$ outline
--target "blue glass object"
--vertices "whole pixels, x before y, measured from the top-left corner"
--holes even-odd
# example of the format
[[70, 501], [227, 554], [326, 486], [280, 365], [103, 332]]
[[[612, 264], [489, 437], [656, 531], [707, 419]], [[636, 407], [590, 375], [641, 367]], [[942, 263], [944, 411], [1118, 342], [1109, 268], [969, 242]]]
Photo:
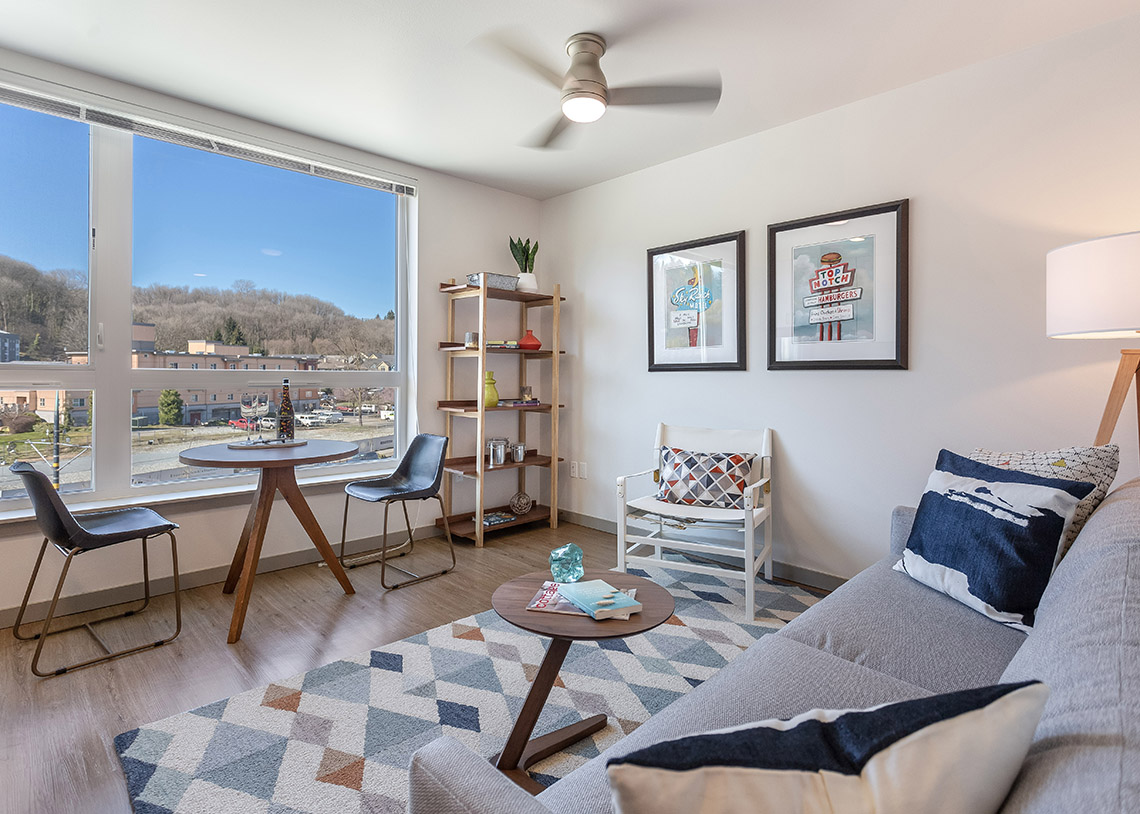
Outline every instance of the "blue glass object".
[[570, 543], [551, 551], [549, 559], [551, 573], [554, 581], [561, 583], [572, 583], [581, 579], [584, 574], [583, 561], [583, 552], [577, 545]]

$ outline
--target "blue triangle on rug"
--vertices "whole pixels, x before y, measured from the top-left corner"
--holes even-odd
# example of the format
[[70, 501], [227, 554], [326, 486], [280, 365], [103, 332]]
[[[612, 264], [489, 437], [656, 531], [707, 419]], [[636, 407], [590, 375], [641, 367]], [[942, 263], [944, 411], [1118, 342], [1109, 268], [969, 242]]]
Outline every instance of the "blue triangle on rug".
[[199, 767], [197, 778], [225, 787], [240, 791], [262, 800], [269, 800], [276, 785], [278, 773], [288, 744], [287, 738], [279, 738], [277, 742], [264, 749], [246, 755], [229, 763], [220, 764], [212, 770], [204, 771]]
[[[402, 811], [408, 762], [415, 750], [447, 732], [488, 758], [503, 748], [539, 659], [536, 641], [544, 651], [549, 642], [513, 626], [489, 610], [274, 683], [271, 689], [264, 685], [117, 736], [114, 742], [135, 814], [170, 814], [187, 794], [198, 795], [208, 782], [227, 789], [226, 814], [316, 814], [327, 809], [321, 801], [299, 802], [283, 772], [319, 771], [311, 762], [353, 766], [362, 788], [335, 785], [338, 795], [357, 795], [343, 811]], [[743, 593], [735, 586], [720, 587], [716, 578], [677, 571], [630, 569], [667, 587], [674, 596], [676, 624], [665, 624], [636, 638], [573, 643], [533, 733], [537, 736], [601, 712], [610, 717], [606, 728], [533, 766], [532, 777], [547, 786], [621, 739], [740, 653], [747, 644], [776, 630], [819, 598], [799, 588], [757, 582], [757, 616], [763, 623], [743, 620]], [[333, 739], [326, 748], [311, 733], [314, 715]], [[484, 634], [456, 639], [452, 625]], [[196, 798], [188, 798], [181, 809], [197, 805]]]

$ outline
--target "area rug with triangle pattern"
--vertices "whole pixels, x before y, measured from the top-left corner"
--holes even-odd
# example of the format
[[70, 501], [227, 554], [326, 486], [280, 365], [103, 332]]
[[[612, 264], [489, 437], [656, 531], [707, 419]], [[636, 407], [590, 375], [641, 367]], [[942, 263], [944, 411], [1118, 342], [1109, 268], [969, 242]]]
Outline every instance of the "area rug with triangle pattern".
[[[124, 733], [114, 738], [135, 814], [248, 814], [384, 814], [405, 811], [408, 767], [412, 752], [443, 734], [452, 736], [487, 758], [501, 751], [549, 641], [511, 626], [491, 610]], [[755, 622], [743, 624], [743, 583], [667, 569], [629, 570], [664, 585], [676, 599], [675, 616], [653, 631], [627, 639], [573, 644], [535, 730], [536, 736], [601, 712], [609, 717], [607, 728], [532, 767], [532, 776], [546, 786], [569, 773], [721, 669], [759, 637], [775, 631], [819, 600], [817, 595], [795, 587], [757, 581]]]

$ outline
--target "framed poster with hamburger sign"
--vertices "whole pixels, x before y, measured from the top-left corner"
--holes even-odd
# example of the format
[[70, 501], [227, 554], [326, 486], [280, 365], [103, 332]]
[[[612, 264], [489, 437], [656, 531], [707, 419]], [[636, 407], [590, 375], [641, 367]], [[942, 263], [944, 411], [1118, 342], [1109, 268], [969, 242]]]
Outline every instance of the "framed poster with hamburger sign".
[[768, 369], [907, 369], [908, 199], [868, 206], [768, 226]]

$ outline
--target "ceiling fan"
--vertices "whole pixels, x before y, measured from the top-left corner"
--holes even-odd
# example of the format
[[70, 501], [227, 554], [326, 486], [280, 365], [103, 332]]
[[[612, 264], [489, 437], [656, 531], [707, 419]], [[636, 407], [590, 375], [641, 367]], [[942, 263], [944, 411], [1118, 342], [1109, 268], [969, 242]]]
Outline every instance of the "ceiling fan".
[[597, 33], [578, 33], [567, 39], [566, 50], [571, 60], [569, 68], [562, 77], [528, 55], [501, 42], [499, 46], [530, 70], [561, 89], [561, 114], [530, 146], [541, 149], [554, 147], [573, 123], [589, 123], [599, 120], [609, 106], [688, 106], [712, 111], [720, 101], [721, 87], [719, 74], [714, 77], [668, 85], [646, 85], [610, 87], [600, 65], [600, 60], [606, 50], [606, 39]]

